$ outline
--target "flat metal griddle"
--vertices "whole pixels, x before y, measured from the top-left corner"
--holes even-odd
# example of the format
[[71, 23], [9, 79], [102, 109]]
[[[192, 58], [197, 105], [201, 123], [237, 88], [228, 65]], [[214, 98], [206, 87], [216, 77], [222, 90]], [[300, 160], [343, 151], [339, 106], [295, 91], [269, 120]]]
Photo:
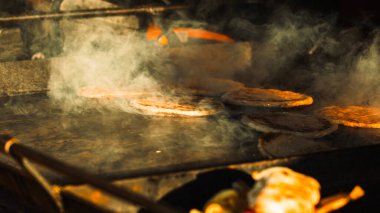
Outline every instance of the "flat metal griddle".
[[[223, 132], [228, 126], [221, 127], [229, 118], [218, 119], [214, 117], [206, 118], [192, 118], [188, 119], [154, 116], [144, 116], [118, 111], [103, 111], [89, 110], [80, 114], [66, 114], [54, 106], [45, 95], [33, 96], [17, 97], [4, 101], [0, 109], [1, 118], [0, 123], [0, 130], [9, 132], [27, 146], [70, 164], [107, 178], [119, 178], [151, 175], [163, 172], [175, 171], [220, 165], [237, 162], [247, 161], [253, 159], [263, 159], [253, 143], [246, 143], [244, 137], [239, 134], [240, 139], [226, 137]], [[42, 169], [44, 175], [54, 182], [71, 182]], [[1, 162], [15, 166], [14, 162], [2, 157]], [[241, 125], [238, 120], [229, 120], [229, 125]]]
[[[187, 119], [136, 115], [124, 112], [87, 110], [79, 114], [72, 114], [64, 113], [50, 102], [46, 95], [35, 95], [14, 97], [7, 100], [3, 100], [0, 109], [0, 130], [10, 132], [26, 145], [62, 161], [109, 179], [115, 179], [154, 175], [164, 173], [211, 167], [246, 162], [251, 162], [268, 159], [268, 156], [263, 155], [256, 146], [260, 134], [244, 127], [236, 117], [218, 117]], [[326, 151], [363, 146], [380, 143], [380, 130], [374, 129], [355, 129], [340, 126], [337, 132], [317, 140], [326, 144]], [[42, 170], [43, 174], [54, 183], [70, 183], [73, 181], [52, 173], [46, 170]], [[227, 121], [240, 129], [233, 137], [226, 137], [222, 132], [227, 130], [226, 126], [222, 127]], [[0, 162], [16, 167], [16, 163], [1, 155]], [[313, 108], [298, 109], [304, 113], [312, 113]], [[306, 155], [311, 154], [315, 151], [306, 150], [298, 155]]]

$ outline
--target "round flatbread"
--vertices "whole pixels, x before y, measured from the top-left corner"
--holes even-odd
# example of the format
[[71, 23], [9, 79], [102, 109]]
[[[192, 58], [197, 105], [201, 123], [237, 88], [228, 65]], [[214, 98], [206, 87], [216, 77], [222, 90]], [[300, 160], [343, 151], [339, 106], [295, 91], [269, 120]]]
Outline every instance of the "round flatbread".
[[139, 113], [147, 115], [170, 116], [196, 117], [208, 116], [217, 114], [223, 109], [222, 105], [214, 100], [205, 98], [199, 99], [199, 97], [187, 96], [175, 96], [173, 97], [142, 97], [134, 99], [130, 102], [131, 106], [136, 109]]
[[245, 87], [238, 90], [233, 91], [225, 93], [222, 97], [223, 101], [230, 104], [247, 106], [262, 107], [281, 107], [285, 108], [301, 106], [310, 105], [313, 103], [313, 98], [309, 96], [289, 91], [285, 91], [273, 89], [249, 88]]
[[258, 148], [262, 154], [270, 158], [278, 158], [295, 156], [326, 151], [334, 149], [328, 145], [325, 141], [316, 141], [312, 139], [300, 137], [295, 135], [279, 134], [266, 134], [259, 138]]
[[380, 108], [376, 107], [366, 106], [331, 106], [320, 109], [317, 113], [325, 117], [335, 123], [344, 125], [344, 126], [364, 128], [380, 128]]
[[242, 122], [248, 126], [260, 132], [269, 133], [280, 133], [291, 134], [300, 136], [304, 137], [315, 138], [322, 137], [329, 134], [333, 132], [337, 129], [337, 125], [332, 123], [328, 120], [324, 118], [313, 115], [308, 115], [296, 113], [280, 112], [269, 112], [265, 113], [255, 113], [243, 116]]

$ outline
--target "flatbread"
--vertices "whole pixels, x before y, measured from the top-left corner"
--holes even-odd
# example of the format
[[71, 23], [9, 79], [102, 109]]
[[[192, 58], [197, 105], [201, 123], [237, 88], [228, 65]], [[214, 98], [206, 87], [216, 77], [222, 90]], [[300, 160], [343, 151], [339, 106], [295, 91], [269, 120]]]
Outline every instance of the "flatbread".
[[316, 112], [337, 124], [340, 124], [345, 126], [363, 128], [380, 128], [380, 108], [376, 107], [366, 106], [331, 106], [320, 109]]
[[269, 133], [280, 133], [291, 134], [300, 136], [304, 137], [315, 138], [322, 137], [331, 133], [337, 130], [337, 125], [332, 123], [328, 120], [324, 118], [313, 115], [309, 115], [296, 113], [282, 112], [269, 112], [265, 113], [254, 113], [247, 115], [243, 116], [242, 121], [244, 124], [260, 132]]
[[287, 108], [300, 106], [311, 105], [313, 102], [313, 98], [309, 96], [294, 92], [290, 91], [285, 91], [273, 89], [251, 88], [245, 87], [238, 90], [233, 91], [225, 93], [222, 97], [223, 101], [230, 104], [247, 106], [260, 107], [280, 107]]
[[327, 144], [326, 141], [316, 141], [312, 139], [300, 137], [295, 135], [279, 134], [267, 134], [260, 137], [259, 140], [258, 148], [262, 154], [270, 158], [279, 158], [288, 157], [320, 152], [324, 151], [328, 151], [334, 149]]
[[200, 99], [198, 97], [188, 96], [176, 96], [172, 97], [142, 97], [131, 100], [131, 107], [135, 108], [139, 113], [147, 115], [170, 116], [198, 117], [214, 115], [220, 112], [223, 108], [221, 104], [211, 99], [204, 98]]

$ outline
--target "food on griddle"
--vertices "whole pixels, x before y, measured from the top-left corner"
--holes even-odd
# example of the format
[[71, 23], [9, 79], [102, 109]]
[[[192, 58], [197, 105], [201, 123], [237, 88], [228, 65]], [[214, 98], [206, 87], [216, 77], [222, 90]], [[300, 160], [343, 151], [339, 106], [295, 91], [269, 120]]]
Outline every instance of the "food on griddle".
[[323, 116], [335, 123], [350, 127], [371, 128], [380, 128], [380, 108], [376, 107], [366, 106], [331, 106], [320, 109], [318, 113]]
[[305, 137], [315, 138], [322, 137], [331, 133], [337, 129], [337, 125], [332, 123], [328, 120], [324, 118], [313, 115], [309, 115], [296, 113], [282, 112], [269, 112], [265, 113], [254, 113], [246, 115], [242, 118], [242, 122], [246, 125], [260, 132], [269, 133], [280, 133], [291, 134], [300, 136]]
[[257, 182], [252, 190], [248, 194], [248, 198], [249, 208], [255, 212], [266, 213], [272, 212], [281, 213], [297, 213], [314, 212], [315, 205], [319, 202], [320, 196], [320, 184], [313, 178], [294, 171], [288, 168], [282, 167], [274, 167], [258, 172], [253, 172], [252, 176]]
[[235, 105], [251, 106], [256, 107], [280, 107], [287, 108], [301, 106], [311, 105], [313, 102], [313, 98], [309, 96], [289, 91], [284, 91], [273, 89], [251, 88], [244, 87], [238, 90], [233, 91], [225, 93], [222, 97], [222, 100], [227, 103]]
[[258, 148], [261, 153], [266, 156], [270, 158], [278, 158], [294, 156], [301, 155], [305, 153], [314, 153], [326, 151], [334, 149], [334, 148], [330, 146], [326, 141], [316, 141], [310, 138], [301, 137], [294, 135], [283, 134], [279, 134], [273, 133], [275, 134], [266, 134], [260, 137], [258, 143]]
[[190, 94], [198, 95], [211, 96], [219, 96], [226, 92], [237, 90], [244, 87], [243, 83], [227, 79], [213, 78], [203, 78], [201, 79], [191, 80], [187, 80], [182, 82], [183, 86], [182, 91], [187, 93]]
[[173, 97], [165, 96], [157, 96], [155, 97], [141, 97], [134, 99], [130, 102], [131, 106], [136, 109], [139, 113], [147, 115], [170, 116], [180, 116], [195, 117], [208, 116], [216, 114], [220, 112], [223, 106], [220, 103], [208, 98], [202, 98], [195, 96], [171, 96]]

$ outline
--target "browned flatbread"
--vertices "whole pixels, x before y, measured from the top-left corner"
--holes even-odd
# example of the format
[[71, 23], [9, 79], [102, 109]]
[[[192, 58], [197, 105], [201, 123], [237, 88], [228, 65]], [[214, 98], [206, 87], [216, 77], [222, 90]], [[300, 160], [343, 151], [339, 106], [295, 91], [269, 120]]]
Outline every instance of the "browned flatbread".
[[258, 131], [266, 133], [280, 133], [291, 134], [300, 136], [304, 137], [315, 138], [322, 137], [326, 135], [331, 133], [337, 129], [337, 125], [332, 123], [328, 120], [314, 115], [308, 115], [296, 113], [280, 112], [266, 112], [268, 113], [252, 114], [246, 115], [242, 118], [242, 122], [248, 126]]
[[380, 108], [376, 107], [366, 106], [331, 106], [320, 109], [317, 113], [325, 117], [335, 123], [340, 124], [351, 127], [370, 128], [380, 128]]
[[259, 142], [258, 147], [261, 153], [268, 157], [273, 158], [289, 157], [292, 156], [302, 155], [306, 153], [314, 153], [318, 152], [327, 151], [334, 149], [327, 144], [326, 141], [316, 141], [312, 139], [300, 137], [295, 135], [279, 134], [266, 134], [259, 138]]
[[230, 104], [247, 106], [264, 107], [281, 107], [285, 108], [301, 106], [310, 105], [313, 103], [313, 98], [309, 96], [289, 91], [284, 91], [273, 89], [249, 88], [245, 87], [238, 90], [233, 91], [225, 93], [222, 97], [223, 101]]
[[197, 97], [187, 96], [175, 96], [173, 97], [142, 97], [131, 100], [131, 106], [138, 110], [142, 114], [150, 115], [167, 116], [173, 116], [196, 117], [209, 116], [220, 112], [222, 108], [221, 104], [210, 99], [200, 99], [200, 101]]

